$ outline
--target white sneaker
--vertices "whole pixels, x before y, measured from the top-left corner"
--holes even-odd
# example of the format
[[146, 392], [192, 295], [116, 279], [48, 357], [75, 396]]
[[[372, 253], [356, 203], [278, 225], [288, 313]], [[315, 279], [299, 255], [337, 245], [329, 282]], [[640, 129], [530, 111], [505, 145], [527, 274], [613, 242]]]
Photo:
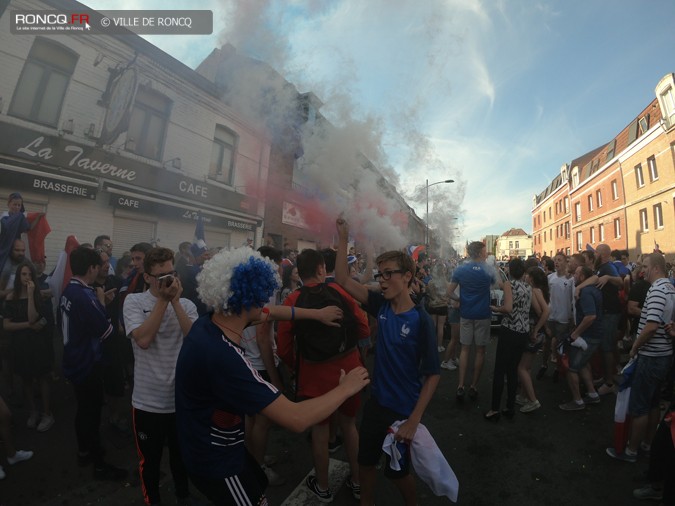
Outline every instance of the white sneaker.
[[37, 424], [38, 422], [39, 416], [38, 412], [32, 412], [28, 418], [26, 424], [28, 429], [36, 429]]
[[442, 346], [438, 346], [438, 349], [437, 347], [439, 353], [445, 351], [445, 347], [441, 345]]
[[1, 465], [0, 468], [0, 480], [4, 479], [6, 476], [6, 474], [3, 469]]
[[263, 464], [262, 468], [264, 472], [267, 477], [269, 486], [278, 486], [282, 485], [286, 483], [286, 479], [270, 468]]
[[48, 415], [44, 414], [41, 419], [40, 423], [37, 426], [37, 431], [40, 432], [45, 432], [51, 428], [54, 424], [55, 420], [53, 415]]
[[528, 413], [536, 410], [540, 408], [541, 406], [540, 402], [537, 400], [533, 401], [528, 402], [521, 407], [520, 410], [521, 413]]
[[452, 360], [448, 360], [450, 361], [442, 361], [440, 367], [447, 370], [455, 370], [458, 368], [457, 367]]
[[33, 456], [33, 451], [17, 450], [13, 457], [7, 457], [7, 460], [10, 465], [13, 465], [20, 462], [28, 460]]
[[515, 403], [522, 406], [525, 405], [531, 401], [526, 397], [519, 394], [516, 395]]

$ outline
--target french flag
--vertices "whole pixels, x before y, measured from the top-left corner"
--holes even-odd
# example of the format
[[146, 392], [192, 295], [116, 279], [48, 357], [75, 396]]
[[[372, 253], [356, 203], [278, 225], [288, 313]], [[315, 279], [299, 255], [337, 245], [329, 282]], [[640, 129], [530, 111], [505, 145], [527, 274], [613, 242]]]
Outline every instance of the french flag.
[[629, 402], [633, 375], [637, 364], [637, 356], [628, 362], [622, 371], [623, 378], [618, 391], [615, 407], [614, 420], [614, 448], [617, 454], [622, 454], [625, 450], [626, 445], [630, 434], [630, 425], [631, 419], [628, 413]]
[[72, 272], [70, 266], [69, 259], [71, 252], [79, 246], [79, 243], [77, 239], [73, 234], [67, 237], [64, 249], [59, 255], [56, 266], [48, 281], [52, 294], [57, 304], [59, 301], [64, 288], [69, 282], [72, 276]]

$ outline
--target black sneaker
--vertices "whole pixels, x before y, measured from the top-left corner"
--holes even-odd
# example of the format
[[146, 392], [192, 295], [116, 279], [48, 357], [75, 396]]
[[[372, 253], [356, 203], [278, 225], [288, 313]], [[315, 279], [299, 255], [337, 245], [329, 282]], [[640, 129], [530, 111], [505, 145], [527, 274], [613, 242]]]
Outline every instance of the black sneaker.
[[128, 471], [125, 469], [118, 468], [110, 464], [106, 463], [96, 464], [94, 467], [94, 479], [104, 481], [120, 481], [125, 479], [128, 475]]
[[325, 490], [321, 490], [318, 485], [316, 478], [317, 477], [313, 475], [307, 476], [306, 483], [305, 483], [307, 487], [317, 498], [320, 502], [325, 503], [329, 503], [333, 501], [333, 496], [330, 489]]
[[336, 452], [342, 446], [343, 442], [342, 438], [340, 436], [336, 436], [336, 437], [335, 441], [331, 442], [329, 440], [328, 449], [330, 454], [332, 454]]

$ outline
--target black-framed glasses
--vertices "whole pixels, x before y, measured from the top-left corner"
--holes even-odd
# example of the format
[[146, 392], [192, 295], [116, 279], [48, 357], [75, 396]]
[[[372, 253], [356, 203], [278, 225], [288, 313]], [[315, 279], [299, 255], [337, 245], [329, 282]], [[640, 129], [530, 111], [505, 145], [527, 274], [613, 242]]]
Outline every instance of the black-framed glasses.
[[152, 274], [147, 274], [150, 276], [154, 278], [158, 278], [166, 276], [172, 276], [176, 277], [177, 275], [177, 271], [173, 270], [175, 271], [172, 271], [164, 273]]
[[382, 272], [379, 272], [374, 275], [374, 279], [378, 281], [381, 279], [385, 281], [387, 281], [391, 278], [392, 274], [402, 274], [404, 271], [400, 269], [395, 269], [397, 270], [386, 270]]

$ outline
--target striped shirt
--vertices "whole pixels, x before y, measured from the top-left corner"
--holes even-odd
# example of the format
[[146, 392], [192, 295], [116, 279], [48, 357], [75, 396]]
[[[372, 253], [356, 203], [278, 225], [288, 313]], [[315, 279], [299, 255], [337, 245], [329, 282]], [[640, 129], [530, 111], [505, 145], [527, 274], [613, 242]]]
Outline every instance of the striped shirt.
[[[134, 369], [134, 385], [132, 397], [132, 406], [137, 409], [154, 413], [175, 413], [175, 371], [177, 358], [183, 342], [183, 336], [178, 319], [171, 303], [166, 309], [156, 337], [146, 350], [138, 346], [132, 336], [132, 332], [143, 324], [150, 315], [158, 299], [148, 290], [142, 293], [128, 295], [125, 300], [123, 311], [126, 332], [132, 343], [135, 362]], [[181, 298], [180, 303], [193, 323], [198, 317], [196, 306], [190, 300]]]
[[504, 316], [501, 325], [513, 331], [521, 333], [528, 333], [530, 328], [529, 319], [529, 313], [532, 297], [532, 289], [530, 285], [521, 280], [511, 281], [511, 285], [513, 300], [512, 311]]
[[675, 290], [673, 286], [667, 278], [660, 278], [652, 283], [643, 306], [638, 327], [638, 335], [640, 335], [648, 322], [659, 324], [656, 333], [646, 342], [639, 348], [639, 354], [652, 357], [672, 355], [673, 351], [672, 341], [669, 336], [665, 333], [664, 325], [672, 321], [673, 315], [673, 309], [675, 302]]

